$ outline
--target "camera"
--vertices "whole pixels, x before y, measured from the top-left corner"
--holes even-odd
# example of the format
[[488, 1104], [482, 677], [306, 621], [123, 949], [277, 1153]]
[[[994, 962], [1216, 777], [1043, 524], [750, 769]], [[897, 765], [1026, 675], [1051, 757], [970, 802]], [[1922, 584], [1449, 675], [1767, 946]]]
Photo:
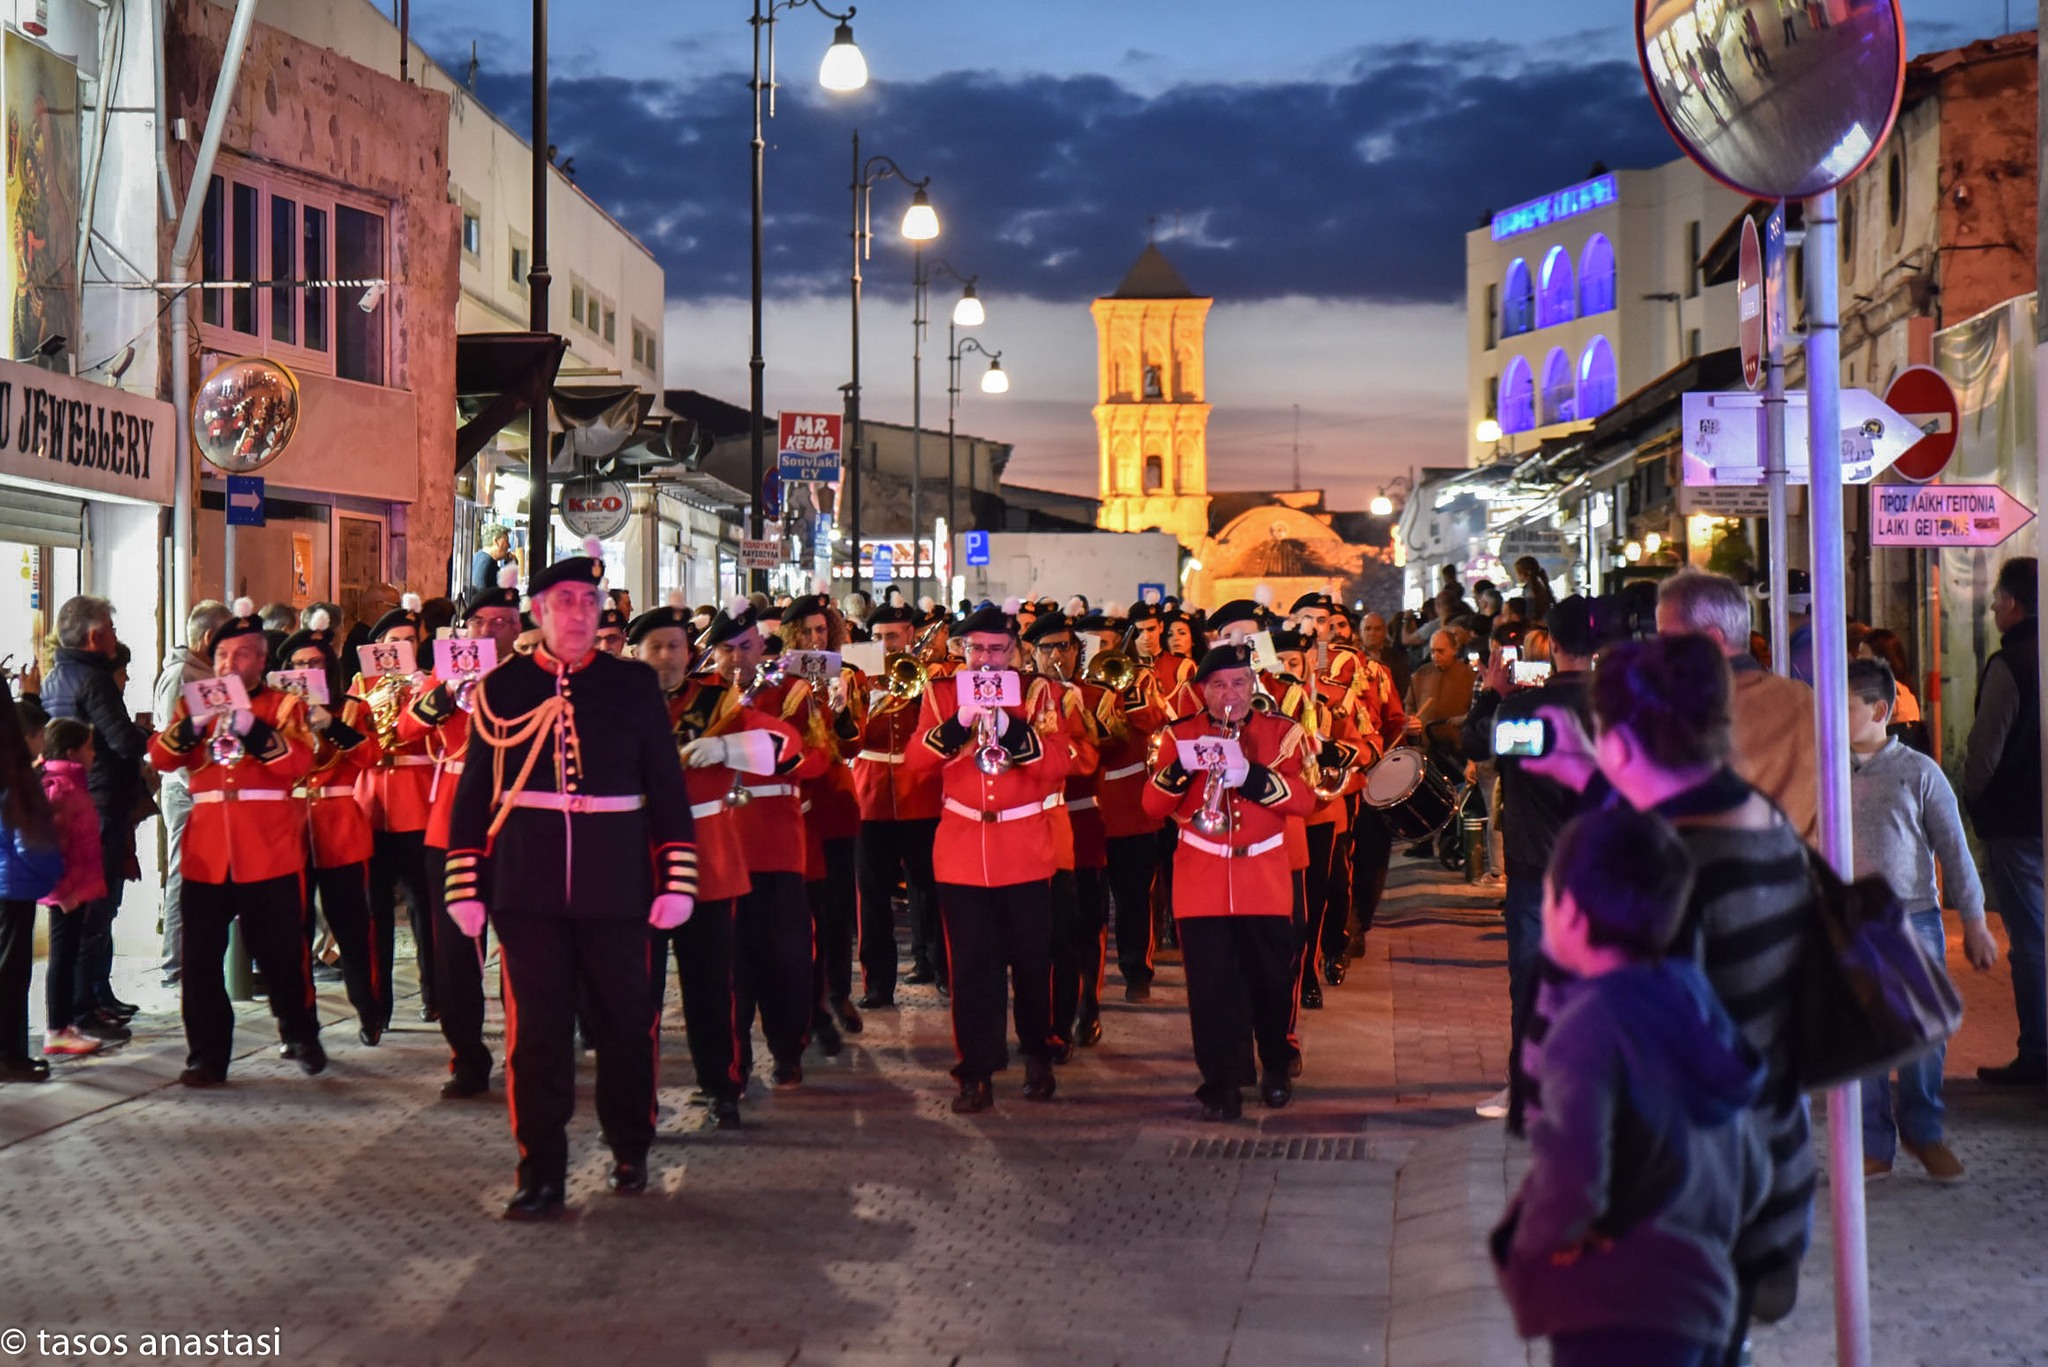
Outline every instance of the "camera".
[[1550, 722], [1545, 718], [1539, 717], [1500, 719], [1496, 721], [1493, 734], [1493, 749], [1496, 758], [1539, 758], [1549, 753], [1555, 739]]

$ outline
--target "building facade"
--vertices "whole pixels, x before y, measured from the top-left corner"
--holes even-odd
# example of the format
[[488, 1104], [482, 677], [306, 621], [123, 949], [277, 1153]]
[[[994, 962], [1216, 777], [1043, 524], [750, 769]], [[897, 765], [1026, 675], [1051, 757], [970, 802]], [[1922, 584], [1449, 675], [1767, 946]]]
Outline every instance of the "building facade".
[[1093, 410], [1099, 440], [1101, 528], [1116, 531], [1168, 530], [1192, 553], [1208, 534], [1207, 426], [1210, 409], [1206, 399], [1204, 356], [1206, 319], [1213, 300], [1195, 295], [1154, 243], [1147, 246], [1116, 291], [1092, 304], [1098, 339], [1098, 400]]

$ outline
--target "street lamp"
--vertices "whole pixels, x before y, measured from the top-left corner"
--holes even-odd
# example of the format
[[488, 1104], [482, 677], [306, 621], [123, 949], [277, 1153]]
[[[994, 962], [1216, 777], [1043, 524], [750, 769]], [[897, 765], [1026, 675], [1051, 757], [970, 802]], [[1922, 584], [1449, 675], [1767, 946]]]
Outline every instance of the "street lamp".
[[[955, 328], [979, 324], [986, 316], [974, 289], [976, 277], [965, 276], [943, 260], [926, 266], [921, 240], [913, 240], [913, 458], [911, 504], [911, 537], [913, 548], [913, 597], [917, 596], [922, 580], [922, 562], [916, 550], [922, 531], [921, 484], [921, 397], [922, 345], [928, 321], [929, 288], [934, 279], [947, 275], [963, 284], [964, 292], [949, 321], [949, 358]], [[952, 528], [952, 448], [949, 434], [948, 529]], [[924, 239], [936, 235], [936, 218], [932, 219], [932, 232]], [[914, 199], [911, 213], [918, 211], [918, 201]], [[933, 564], [936, 573], [936, 556], [934, 547]], [[906, 237], [909, 220], [906, 214]]]
[[860, 312], [864, 262], [872, 249], [871, 203], [874, 186], [891, 176], [901, 179], [915, 190], [899, 230], [905, 239], [918, 243], [935, 238], [940, 228], [927, 193], [930, 178], [912, 178], [891, 157], [876, 155], [863, 162], [858, 129], [852, 134], [852, 269], [850, 279], [851, 303], [851, 376], [847, 387], [847, 452], [852, 458], [852, 468], [845, 480], [851, 550], [851, 589], [860, 589], [860, 484], [859, 461], [862, 453]]
[[[949, 537], [957, 528], [954, 490], [957, 482], [955, 460], [956, 417], [962, 357], [971, 352], [989, 357], [990, 365], [980, 381], [981, 391], [988, 394], [1007, 393], [1010, 379], [1000, 366], [1000, 351], [990, 351], [974, 338], [958, 338], [949, 330], [949, 370], [947, 448], [948, 471], [947, 492], [947, 525]], [[974, 484], [974, 465], [970, 454], [968, 475], [970, 488], [969, 515], [973, 514], [971, 494]], [[972, 299], [972, 283], [960, 304], [974, 303], [974, 313], [980, 314], [980, 301]], [[956, 320], [962, 309], [956, 306]]]
[[[820, 84], [839, 93], [862, 88], [867, 80], [866, 62], [853, 42], [850, 22], [856, 8], [837, 14], [818, 0], [754, 0], [751, 23], [753, 32], [753, 133], [751, 147], [751, 255], [750, 448], [749, 526], [751, 539], [758, 541], [763, 537], [763, 514], [765, 391], [763, 343], [764, 282], [764, 119], [774, 115], [774, 28], [780, 11], [809, 7], [836, 22], [833, 41], [820, 66]], [[755, 588], [766, 588], [765, 572], [757, 569], [752, 576]], [[768, 76], [763, 76], [764, 37]]]
[[1384, 518], [1393, 516], [1398, 509], [1393, 496], [1398, 494], [1404, 497], [1413, 493], [1413, 483], [1409, 476], [1398, 477], [1388, 484], [1380, 486], [1378, 493], [1369, 501], [1368, 510], [1372, 516]]

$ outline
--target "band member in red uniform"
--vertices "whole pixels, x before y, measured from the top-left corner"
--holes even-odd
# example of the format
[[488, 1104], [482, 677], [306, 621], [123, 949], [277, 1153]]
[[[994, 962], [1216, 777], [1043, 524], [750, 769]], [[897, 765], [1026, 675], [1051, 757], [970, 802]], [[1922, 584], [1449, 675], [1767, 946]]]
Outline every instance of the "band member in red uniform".
[[799, 749], [795, 728], [763, 713], [739, 707], [738, 693], [715, 676], [691, 675], [693, 626], [686, 605], [675, 601], [635, 618], [627, 633], [634, 656], [654, 669], [666, 695], [674, 743], [691, 761], [685, 772], [698, 856], [698, 898], [695, 912], [681, 928], [654, 934], [653, 1008], [658, 1022], [665, 997], [668, 961], [672, 953], [680, 984], [685, 1029], [698, 1088], [719, 1129], [738, 1127], [745, 1080], [735, 1030], [733, 963], [735, 925], [739, 900], [750, 887], [736, 813], [725, 801], [738, 773], [722, 761], [729, 757], [740, 760], [763, 743], [746, 737], [763, 733], [782, 754]]
[[[764, 1037], [774, 1061], [773, 1083], [780, 1087], [801, 1085], [801, 1056], [810, 1038], [814, 979], [812, 918], [804, 884], [808, 860], [799, 785], [823, 772], [835, 752], [823, 722], [811, 707], [809, 686], [763, 664], [766, 643], [749, 599], [733, 598], [698, 642], [700, 652], [709, 652], [718, 677], [738, 694], [741, 705], [788, 722], [802, 737], [799, 750], [756, 743], [742, 754], [733, 746], [706, 746], [716, 761], [736, 771], [733, 802], [751, 884], [738, 909], [733, 973], [742, 1078], [751, 1074], [753, 1020], [758, 1008]], [[747, 727], [735, 716], [710, 740]]]
[[1121, 709], [1109, 689], [1078, 681], [1080, 642], [1062, 613], [1051, 608], [1035, 618], [1024, 637], [1035, 653], [1036, 673], [1060, 685], [1074, 761], [1065, 780], [1063, 799], [1054, 809], [1056, 838], [1061, 816], [1068, 830], [1059, 840], [1060, 868], [1053, 881], [1053, 1033], [1060, 1046], [1057, 1061], [1065, 1062], [1076, 1045], [1093, 1047], [1101, 1041], [1100, 995], [1107, 927], [1106, 834], [1096, 795], [1101, 749], [1112, 724], [1122, 724]]
[[[1147, 809], [1180, 825], [1175, 888], [1195, 1057], [1203, 1081], [1197, 1093], [1204, 1120], [1233, 1120], [1241, 1115], [1242, 1044], [1251, 1035], [1261, 1067], [1259, 1090], [1266, 1105], [1278, 1109], [1291, 1099], [1289, 1026], [1295, 999], [1292, 877], [1285, 849], [1285, 820], [1306, 815], [1314, 805], [1314, 772], [1306, 735], [1297, 724], [1275, 713], [1252, 709], [1254, 683], [1248, 651], [1239, 645], [1212, 647], [1194, 679], [1204, 708], [1163, 728], [1146, 797]], [[1178, 741], [1236, 735], [1243, 763], [1192, 773], [1180, 761]]]
[[[374, 841], [368, 818], [354, 794], [362, 772], [375, 764], [380, 752], [365, 704], [344, 696], [338, 709], [312, 704], [306, 709], [314, 760], [303, 787], [310, 856], [309, 892], [317, 892], [322, 913], [340, 951], [344, 988], [359, 1017], [358, 1039], [368, 1048], [377, 1045], [391, 1012], [390, 981], [383, 977], [370, 911], [369, 866]], [[315, 610], [305, 628], [283, 641], [277, 653], [285, 669], [320, 670], [330, 681], [337, 671], [336, 638], [326, 610]]]
[[1048, 1100], [1055, 1094], [1051, 1008], [1051, 883], [1056, 859], [1047, 799], [1061, 791], [1071, 760], [1054, 685], [1042, 677], [1023, 680], [1019, 706], [961, 703], [959, 689], [976, 671], [1013, 669], [1018, 643], [1014, 618], [990, 605], [972, 614], [960, 625], [965, 647], [962, 672], [930, 683], [924, 691], [919, 742], [911, 751], [913, 766], [940, 772], [944, 799], [933, 857], [951, 972], [951, 1005], [957, 1058], [955, 1112], [976, 1113], [993, 1105], [992, 1075], [1009, 1065], [1004, 1025], [1005, 977], [1010, 978], [1019, 1048], [1026, 1062], [1025, 1096]]
[[[1106, 880], [1113, 917], [1117, 960], [1126, 1002], [1149, 1002], [1154, 974], [1155, 931], [1151, 896], [1161, 861], [1162, 822], [1145, 814], [1142, 795], [1147, 779], [1145, 760], [1151, 737], [1168, 718], [1149, 671], [1140, 670], [1117, 698], [1128, 732], [1105, 736], [1096, 778], [1096, 795], [1106, 837]], [[1122, 618], [1094, 608], [1071, 620], [1073, 629], [1083, 643], [1085, 659], [1091, 661], [1103, 651], [1119, 651], [1129, 625]], [[1084, 676], [1094, 669], [1084, 665]]]
[[[862, 815], [849, 763], [860, 750], [861, 717], [866, 707], [867, 682], [858, 669], [843, 665], [840, 675], [829, 683], [822, 697], [814, 687], [812, 701], [832, 740], [831, 760], [820, 775], [801, 784], [808, 844], [806, 894], [812, 909], [815, 942], [813, 1030], [828, 1056], [840, 1052], [839, 1027], [849, 1034], [860, 1034], [864, 1023], [852, 999], [852, 965], [858, 918], [857, 844]], [[846, 643], [845, 625], [825, 594], [798, 597], [784, 609], [780, 633], [786, 650], [836, 652]]]
[[[480, 677], [464, 675], [444, 679], [433, 674], [418, 689], [396, 725], [401, 744], [424, 741], [438, 763], [430, 789], [431, 810], [424, 841], [434, 922], [435, 972], [441, 1031], [450, 1049], [449, 1075], [440, 1089], [443, 1098], [460, 1099], [486, 1094], [494, 1060], [483, 1038], [485, 937], [463, 935], [448, 917], [444, 892], [447, 849], [457, 789], [466, 767], [471, 712]], [[511, 659], [522, 626], [515, 572], [508, 567], [498, 586], [471, 592], [462, 629], [466, 638], [492, 640], [498, 663]]]
[[434, 977], [432, 897], [428, 890], [424, 844], [436, 761], [423, 739], [402, 742], [396, 730], [399, 718], [411, 703], [424, 674], [425, 633], [418, 594], [406, 594], [400, 607], [389, 611], [372, 626], [369, 643], [410, 641], [416, 653], [414, 674], [357, 675], [349, 693], [367, 705], [381, 749], [377, 765], [360, 776], [356, 794], [369, 813], [374, 833], [371, 866], [371, 911], [379, 940], [381, 980], [391, 982], [397, 901], [402, 891], [408, 907], [421, 993], [420, 1019], [431, 1023], [439, 1018]]
[[187, 1087], [210, 1087], [225, 1082], [232, 1050], [234, 1015], [223, 978], [230, 926], [240, 920], [243, 940], [265, 978], [279, 1035], [305, 1074], [317, 1074], [327, 1067], [314, 1001], [302, 882], [307, 853], [303, 809], [292, 800], [294, 786], [310, 769], [313, 756], [300, 699], [264, 684], [270, 646], [251, 600], [239, 599], [233, 616], [207, 638], [216, 678], [239, 676], [247, 692], [250, 707], [195, 725], [183, 699], [149, 746], [150, 763], [160, 771], [187, 770], [193, 804], [182, 851], [184, 942], [181, 1007], [188, 1044], [187, 1065], [178, 1078]]
[[1285, 680], [1293, 685], [1283, 713], [1309, 730], [1318, 774], [1317, 801], [1304, 826], [1308, 851], [1302, 936], [1300, 999], [1304, 1007], [1320, 1008], [1323, 1001], [1317, 974], [1319, 956], [1335, 941], [1327, 952], [1341, 959], [1344, 936], [1341, 909], [1333, 928], [1324, 924], [1332, 906], [1328, 895], [1338, 854], [1348, 829], [1343, 789], [1362, 745], [1350, 718], [1347, 689], [1314, 673], [1313, 640], [1297, 630], [1281, 629], [1272, 635]]
[[499, 936], [507, 1023], [506, 1095], [519, 1152], [518, 1186], [503, 1212], [511, 1220], [555, 1218], [562, 1211], [575, 1087], [575, 1019], [580, 1015], [597, 1052], [596, 1109], [613, 1161], [607, 1185], [621, 1196], [643, 1192], [655, 1122], [655, 1027], [649, 1013], [650, 928], [669, 931], [689, 920], [696, 888], [696, 859], [687, 791], [671, 737], [668, 709], [653, 671], [595, 650], [604, 566], [593, 554], [560, 560], [533, 575], [531, 597], [542, 640], [533, 654], [515, 656], [485, 676], [474, 692], [469, 753], [457, 789], [446, 869], [448, 917], [467, 936], [481, 936], [487, 912]]
[[[857, 851], [860, 910], [860, 960], [865, 991], [858, 1004], [862, 1010], [893, 1009], [898, 978], [898, 958], [892, 895], [900, 879], [908, 896], [913, 982], [936, 981], [936, 969], [943, 966], [943, 935], [939, 922], [931, 858], [941, 802], [938, 774], [905, 762], [917, 735], [923, 684], [891, 676], [870, 683], [859, 745], [850, 767], [862, 819]], [[890, 605], [877, 609], [870, 619], [870, 634], [889, 656], [910, 656], [916, 644], [917, 616], [908, 606]], [[919, 666], [928, 680], [933, 670]]]

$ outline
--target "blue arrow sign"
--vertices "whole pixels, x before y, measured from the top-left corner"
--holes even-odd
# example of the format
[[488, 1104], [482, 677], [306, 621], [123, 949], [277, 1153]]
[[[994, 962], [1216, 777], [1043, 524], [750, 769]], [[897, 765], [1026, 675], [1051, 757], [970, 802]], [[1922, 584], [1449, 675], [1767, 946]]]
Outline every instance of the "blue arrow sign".
[[266, 525], [265, 508], [265, 479], [260, 476], [228, 475], [226, 479], [226, 521], [229, 526], [261, 527]]
[[969, 531], [964, 534], [965, 560], [968, 566], [974, 567], [988, 566], [991, 562], [989, 533], [985, 531]]

